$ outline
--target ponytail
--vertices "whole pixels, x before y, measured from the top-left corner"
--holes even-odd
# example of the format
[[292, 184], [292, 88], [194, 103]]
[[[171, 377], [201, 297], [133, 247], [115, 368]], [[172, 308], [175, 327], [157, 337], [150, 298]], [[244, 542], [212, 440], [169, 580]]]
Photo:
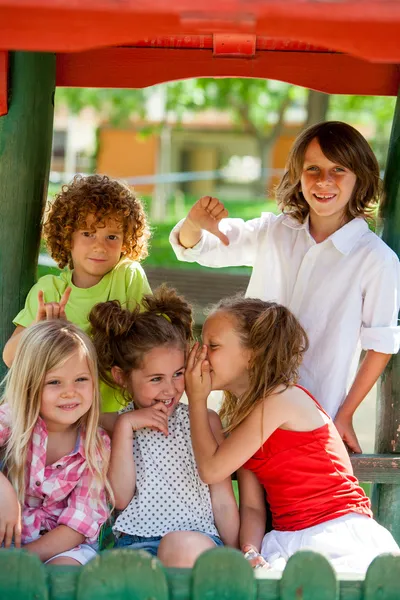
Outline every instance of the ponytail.
[[94, 306], [89, 315], [94, 345], [97, 351], [100, 377], [110, 386], [119, 387], [114, 381], [111, 375], [111, 368], [118, 367], [126, 376], [134, 369], [140, 368], [145, 354], [157, 346], [173, 346], [181, 348], [185, 353], [192, 338], [193, 321], [191, 308], [185, 299], [177, 294], [175, 290], [163, 285], [152, 295], [145, 295], [142, 300], [142, 306], [138, 304], [133, 311], [121, 307], [120, 303], [116, 300], [100, 303]]

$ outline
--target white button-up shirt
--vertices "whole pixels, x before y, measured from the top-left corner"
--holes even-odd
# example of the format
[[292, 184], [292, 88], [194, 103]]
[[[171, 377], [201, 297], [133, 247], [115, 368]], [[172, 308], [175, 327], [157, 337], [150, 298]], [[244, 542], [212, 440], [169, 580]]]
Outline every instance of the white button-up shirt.
[[195, 247], [187, 250], [179, 244], [178, 236], [182, 221], [171, 231], [170, 240], [178, 259], [211, 267], [249, 265], [253, 269], [246, 296], [282, 303], [295, 314], [308, 334], [310, 345], [300, 370], [300, 383], [314, 395], [328, 413], [334, 418], [347, 393], [353, 371], [352, 366], [359, 357], [361, 348], [389, 354], [399, 352], [400, 328], [398, 324], [400, 277], [399, 261], [396, 255], [379, 237], [369, 230], [367, 223], [361, 218], [353, 219], [321, 243], [316, 243], [310, 234], [308, 219], [302, 224], [290, 216], [282, 214], [263, 213], [261, 217], [245, 222], [240, 219], [225, 219], [220, 222], [219, 229], [229, 237], [230, 245], [226, 247], [213, 235], [204, 231], [201, 239]]

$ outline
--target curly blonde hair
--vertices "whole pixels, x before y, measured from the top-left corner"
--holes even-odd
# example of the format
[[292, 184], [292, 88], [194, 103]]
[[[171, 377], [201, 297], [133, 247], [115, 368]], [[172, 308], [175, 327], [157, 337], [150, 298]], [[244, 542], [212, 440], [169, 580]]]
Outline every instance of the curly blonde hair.
[[71, 253], [72, 234], [79, 229], [87, 228], [86, 219], [90, 213], [96, 218], [91, 227], [94, 231], [97, 225], [102, 225], [111, 218], [122, 224], [124, 236], [123, 243], [125, 256], [138, 261], [144, 259], [148, 252], [147, 248], [150, 232], [145, 212], [142, 203], [128, 186], [106, 176], [96, 174], [85, 177], [77, 175], [70, 184], [64, 186], [51, 205], [43, 227], [43, 232], [49, 252], [60, 268], [68, 267], [73, 268]]
[[219, 414], [225, 426], [224, 432], [228, 433], [234, 429], [269, 395], [282, 385], [284, 390], [296, 384], [299, 377], [299, 370], [304, 354], [308, 348], [308, 339], [304, 330], [294, 315], [285, 307], [274, 302], [268, 302], [257, 299], [235, 296], [221, 301], [210, 314], [223, 313], [233, 316], [235, 330], [239, 336], [242, 347], [251, 350], [252, 355], [249, 364], [249, 386], [245, 393], [239, 398], [225, 390], [223, 403]]
[[378, 162], [366, 139], [353, 127], [345, 123], [337, 121], [329, 121], [314, 125], [304, 130], [296, 139], [289, 155], [285, 174], [276, 189], [276, 197], [278, 205], [282, 212], [289, 214], [302, 224], [309, 213], [309, 206], [304, 197], [301, 190], [301, 179], [306, 151], [308, 146], [313, 139], [317, 139], [324, 155], [330, 160], [352, 171], [357, 177], [352, 196], [346, 208], [346, 216], [348, 220], [357, 217], [363, 217], [369, 220], [373, 220], [377, 204], [382, 198], [383, 190]]

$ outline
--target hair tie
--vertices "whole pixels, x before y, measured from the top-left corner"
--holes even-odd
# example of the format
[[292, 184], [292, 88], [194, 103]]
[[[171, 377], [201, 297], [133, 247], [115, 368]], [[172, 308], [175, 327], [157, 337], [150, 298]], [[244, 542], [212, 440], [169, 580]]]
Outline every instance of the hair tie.
[[171, 319], [170, 318], [167, 314], [159, 312], [160, 313], [155, 313], [158, 315], [156, 316], [161, 316], [165, 318], [170, 323], [171, 323]]

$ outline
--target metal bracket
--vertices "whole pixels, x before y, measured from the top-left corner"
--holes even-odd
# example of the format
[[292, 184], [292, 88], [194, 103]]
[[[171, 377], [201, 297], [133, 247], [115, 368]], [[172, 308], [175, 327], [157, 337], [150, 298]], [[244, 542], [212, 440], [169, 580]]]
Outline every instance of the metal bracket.
[[254, 58], [256, 51], [256, 35], [250, 34], [236, 34], [213, 34], [213, 57], [229, 57], [236, 58], [240, 57], [245, 58]]
[[6, 115], [8, 112], [8, 51], [0, 51], [0, 117]]

